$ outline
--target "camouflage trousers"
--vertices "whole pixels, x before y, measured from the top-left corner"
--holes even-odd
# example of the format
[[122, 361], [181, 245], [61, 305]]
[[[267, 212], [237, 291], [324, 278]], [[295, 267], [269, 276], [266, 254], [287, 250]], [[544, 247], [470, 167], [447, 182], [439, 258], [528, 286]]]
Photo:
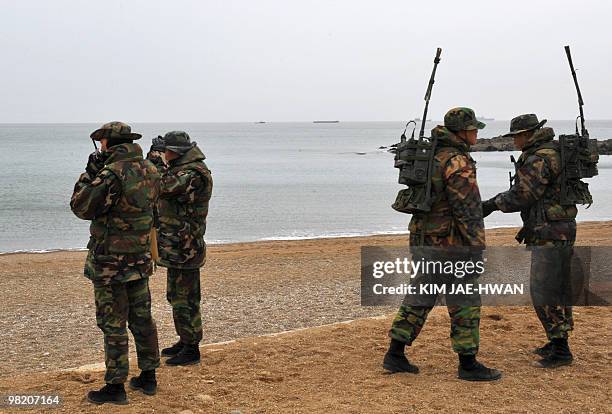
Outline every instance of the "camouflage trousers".
[[[561, 241], [541, 240], [529, 245], [531, 246], [544, 247], [544, 250], [533, 250], [531, 261], [531, 294], [535, 311], [546, 333], [548, 340], [559, 338], [567, 338], [574, 325], [572, 310], [572, 306], [546, 303], [547, 294], [542, 295], [538, 290], [537, 286], [543, 284], [557, 284], [560, 278], [565, 278], [569, 280], [568, 270], [571, 266], [572, 247], [573, 241]], [[571, 292], [566, 292], [567, 296], [571, 296]], [[557, 287], [564, 288], [562, 284]], [[571, 289], [568, 284], [567, 289]]]
[[546, 305], [544, 306], [534, 306], [537, 315], [545, 330], [548, 340], [551, 340], [557, 338], [568, 338], [570, 330], [571, 332], [574, 326], [572, 306], [562, 306], [558, 305], [554, 306]]
[[[451, 331], [450, 336], [453, 349], [456, 353], [464, 355], [476, 355], [479, 348], [480, 333], [479, 329], [480, 319], [480, 306], [467, 306], [449, 305], [447, 306], [451, 321]], [[427, 317], [433, 306], [420, 306], [402, 305], [393, 321], [392, 326], [389, 332], [389, 336], [394, 339], [405, 343], [410, 346], [417, 337], [425, 323]]]
[[[480, 333], [480, 295], [469, 295], [468, 296], [455, 298], [446, 295], [447, 307], [451, 320], [451, 329], [450, 336], [453, 350], [458, 354], [467, 355], [476, 355], [479, 349]], [[416, 339], [425, 323], [428, 315], [438, 300], [438, 295], [427, 296], [414, 300], [407, 295], [392, 323], [389, 335], [392, 338], [410, 345]], [[426, 235], [424, 241], [424, 247], [434, 247], [442, 249], [455, 247], [451, 236], [441, 237]], [[418, 233], [410, 232], [410, 246], [417, 248], [422, 242]], [[410, 284], [428, 283], [428, 277], [419, 274]], [[440, 257], [430, 257], [426, 254], [424, 258], [436, 260]], [[418, 255], [412, 259], [418, 260]], [[442, 250], [434, 253], [440, 254]], [[412, 254], [418, 254], [414, 250]]]
[[111, 384], [122, 383], [126, 381], [129, 369], [128, 353], [129, 353], [126, 323], [133, 335], [135, 341], [138, 360], [138, 367], [142, 370], [151, 370], [159, 367], [159, 354], [157, 330], [155, 322], [151, 314], [151, 299], [147, 277], [130, 282], [101, 285], [94, 285], [97, 324], [104, 334], [105, 360], [106, 369], [105, 382]]
[[181, 342], [185, 344], [196, 345], [203, 339], [202, 322], [200, 308], [201, 295], [200, 284], [200, 269], [186, 269], [168, 268], [167, 275], [167, 300], [172, 305], [174, 323], [176, 331], [180, 338]]

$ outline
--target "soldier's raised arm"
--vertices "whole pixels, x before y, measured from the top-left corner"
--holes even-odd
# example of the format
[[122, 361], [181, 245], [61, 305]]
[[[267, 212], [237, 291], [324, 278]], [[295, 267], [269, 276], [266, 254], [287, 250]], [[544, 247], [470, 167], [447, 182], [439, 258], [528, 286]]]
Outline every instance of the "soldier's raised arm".
[[516, 173], [516, 178], [511, 188], [507, 191], [499, 194], [493, 198], [495, 204], [498, 209], [504, 212], [515, 212], [523, 210], [534, 204], [541, 198], [554, 177], [552, 177], [552, 172], [544, 159], [536, 154], [531, 154]]
[[457, 155], [450, 159], [443, 173], [446, 184], [446, 191], [450, 206], [453, 212], [455, 227], [458, 230], [466, 245], [471, 246], [485, 246], [485, 240], [484, 226], [481, 207], [481, 198], [476, 179], [476, 171], [473, 163], [469, 161], [467, 155]]
[[76, 216], [84, 220], [92, 220], [97, 217], [106, 214], [109, 210], [117, 201], [120, 195], [121, 190], [121, 186], [118, 180], [114, 174], [107, 170], [103, 170], [92, 179], [91, 175], [87, 172], [82, 174], [75, 185], [70, 204], [71, 209]]

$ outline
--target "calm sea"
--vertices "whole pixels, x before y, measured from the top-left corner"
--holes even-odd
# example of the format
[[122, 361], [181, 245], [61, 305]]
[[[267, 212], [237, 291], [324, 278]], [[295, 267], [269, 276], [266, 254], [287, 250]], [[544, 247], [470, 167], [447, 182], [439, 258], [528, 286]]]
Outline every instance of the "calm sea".
[[[133, 124], [133, 129], [145, 137], [140, 141], [146, 152], [153, 137], [175, 129], [187, 130], [207, 155], [207, 163], [212, 170], [215, 184], [206, 235], [208, 243], [342, 236], [405, 232], [409, 217], [389, 208], [401, 186], [397, 182], [397, 170], [393, 168], [393, 156], [377, 147], [396, 143], [403, 127], [403, 122], [340, 123], [334, 124], [293, 123], [233, 123]], [[5, 124], [0, 127], [0, 252], [84, 248], [88, 237], [88, 223], [74, 217], [68, 207], [74, 183], [84, 168], [88, 154], [94, 149], [88, 135], [98, 125], [88, 124]], [[482, 197], [489, 197], [508, 188], [509, 152], [496, 153], [475, 153]], [[579, 220], [612, 220], [612, 157], [601, 156], [600, 175], [589, 182], [596, 202], [589, 210], [580, 209]], [[612, 121], [592, 121], [588, 124], [592, 138], [612, 138]], [[519, 215], [495, 213], [486, 220], [487, 227], [519, 225]], [[497, 136], [508, 128], [508, 121], [491, 121], [480, 137]], [[573, 121], [548, 122], [559, 134], [573, 131]]]

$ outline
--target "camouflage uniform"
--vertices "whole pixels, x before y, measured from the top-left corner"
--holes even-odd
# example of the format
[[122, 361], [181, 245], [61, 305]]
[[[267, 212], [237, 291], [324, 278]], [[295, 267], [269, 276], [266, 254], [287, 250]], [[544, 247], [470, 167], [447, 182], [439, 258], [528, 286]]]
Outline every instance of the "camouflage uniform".
[[[516, 237], [517, 241], [531, 247], [552, 247], [548, 249], [535, 248], [532, 254], [531, 277], [533, 285], [543, 280], [558, 281], [569, 267], [576, 234], [576, 221], [577, 209], [575, 205], [561, 205], [560, 201], [561, 185], [560, 181], [561, 165], [560, 152], [556, 142], [552, 141], [555, 135], [552, 128], [542, 127], [546, 121], [538, 122], [537, 117], [531, 113], [514, 118], [511, 122], [511, 135], [531, 130], [536, 130], [522, 150], [522, 154], [516, 164], [516, 175], [513, 184], [509, 190], [497, 195], [489, 201], [494, 203], [494, 208], [507, 213], [520, 211], [523, 225]], [[545, 330], [549, 340], [556, 338], [566, 338], [573, 328], [572, 307], [568, 306], [538, 303], [534, 298], [535, 311]], [[536, 294], [532, 288], [532, 297]]]
[[[106, 371], [105, 379], [108, 384], [125, 383], [128, 373], [128, 337], [126, 329], [126, 321], [134, 336], [140, 370], [152, 370], [159, 366], [159, 355], [156, 325], [151, 315], [151, 298], [148, 286], [148, 278], [152, 272], [149, 235], [153, 221], [152, 208], [158, 197], [160, 177], [155, 167], [143, 158], [142, 150], [137, 144], [124, 143], [110, 147], [103, 155], [106, 159], [103, 166], [95, 175], [90, 171], [81, 175], [75, 186], [70, 205], [75, 215], [83, 220], [91, 220], [89, 248], [84, 270], [84, 275], [93, 282], [95, 296], [97, 324], [104, 334]], [[127, 139], [139, 139], [139, 134], [133, 134], [126, 124], [114, 122], [105, 125], [92, 134], [92, 138]]]
[[[202, 323], [200, 311], [201, 292], [200, 287], [200, 268], [204, 265], [206, 258], [206, 246], [204, 239], [209, 201], [211, 197], [213, 184], [211, 173], [204, 162], [205, 156], [195, 144], [190, 142], [187, 134], [180, 131], [166, 133], [164, 139], [167, 149], [182, 153], [180, 157], [168, 162], [168, 169], [162, 177], [159, 210], [160, 231], [159, 236], [159, 265], [167, 267], [167, 299], [172, 306], [175, 327], [182, 344], [197, 345], [202, 340]], [[173, 144], [188, 144], [180, 148], [174, 147]]]
[[[430, 213], [413, 214], [409, 225], [411, 246], [430, 246], [439, 247], [468, 246], [483, 249], [485, 244], [485, 236], [481, 205], [481, 199], [477, 183], [475, 162], [469, 155], [469, 146], [447, 127], [462, 123], [466, 113], [475, 119], [473, 111], [466, 108], [455, 108], [445, 115], [445, 126], [438, 126], [432, 130], [432, 135], [437, 141], [432, 177], [432, 196], [434, 200]], [[448, 309], [451, 320], [451, 340], [454, 351], [462, 355], [474, 355], [478, 352], [479, 338], [480, 306], [449, 305]], [[394, 319], [389, 335], [393, 339], [411, 345], [421, 330], [433, 306], [415, 306], [404, 303]], [[477, 121], [471, 129], [481, 128], [485, 125]]]

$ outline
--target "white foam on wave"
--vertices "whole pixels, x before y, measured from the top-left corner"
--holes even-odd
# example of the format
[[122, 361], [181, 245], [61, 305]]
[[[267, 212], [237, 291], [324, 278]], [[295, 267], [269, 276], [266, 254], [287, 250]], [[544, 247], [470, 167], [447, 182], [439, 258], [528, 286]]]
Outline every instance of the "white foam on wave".
[[340, 238], [363, 237], [379, 235], [398, 235], [407, 234], [407, 230], [390, 230], [388, 231], [362, 232], [336, 232], [320, 234], [319, 235], [313, 234], [302, 235], [296, 236], [297, 235], [285, 236], [286, 235], [278, 236], [273, 236], [258, 239], [254, 241], [280, 241], [303, 240], [328, 239], [329, 238]]
[[[408, 235], [407, 229], [403, 230], [372, 231], [374, 232], [333, 232], [321, 234], [282, 235], [278, 235], [260, 238], [237, 240], [220, 239], [206, 240], [207, 245], [222, 245], [238, 243], [252, 243], [262, 241], [284, 241], [311, 240], [337, 238], [366, 237], [371, 236], [398, 235]], [[76, 248], [40, 249], [24, 249], [4, 252], [0, 252], [0, 255], [19, 254], [39, 254], [59, 252], [88, 251], [86, 247], [78, 247]], [[490, 226], [486, 226], [486, 229], [492, 229], [513, 228], [518, 227], [521, 225], [507, 224], [495, 224]], [[585, 221], [594, 221], [592, 220], [577, 220], [578, 223]], [[607, 221], [612, 220], [612, 218], [608, 218], [600, 221]]]
[[12, 251], [4, 252], [0, 252], [0, 255], [19, 254], [39, 254], [59, 252], [70, 252], [87, 251], [88, 249], [84, 247], [80, 247], [78, 248], [68, 248], [46, 249], [23, 249]]

